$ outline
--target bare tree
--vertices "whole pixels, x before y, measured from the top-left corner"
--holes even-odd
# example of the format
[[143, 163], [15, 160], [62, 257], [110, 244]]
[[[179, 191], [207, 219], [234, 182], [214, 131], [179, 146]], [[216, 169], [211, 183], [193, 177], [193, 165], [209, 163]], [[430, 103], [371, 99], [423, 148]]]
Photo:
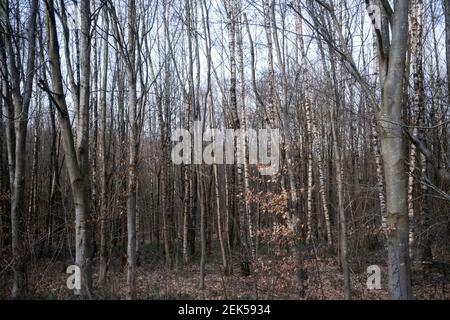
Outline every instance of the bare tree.
[[[13, 46], [13, 35], [21, 30], [14, 31], [11, 23], [9, 1], [3, 1], [0, 8], [2, 20], [0, 25], [2, 48], [4, 45], [4, 53], [2, 49], [2, 76], [5, 82], [6, 92], [6, 104], [12, 102], [13, 110], [7, 105], [5, 107], [6, 114], [14, 124], [14, 132], [8, 130], [8, 151], [10, 167], [10, 181], [12, 193], [11, 214], [12, 252], [15, 259], [13, 264], [14, 276], [12, 294], [13, 298], [23, 297], [26, 290], [25, 273], [27, 250], [24, 237], [25, 203], [25, 183], [26, 143], [29, 109], [32, 93], [35, 73], [36, 33], [36, 20], [38, 9], [38, 0], [31, 3], [26, 37], [28, 44], [26, 70], [16, 61]], [[25, 80], [20, 79], [20, 74], [26, 74]]]
[[379, 116], [379, 123], [382, 132], [381, 139], [381, 150], [383, 159], [386, 188], [386, 207], [387, 213], [386, 217], [388, 238], [389, 264], [389, 290], [392, 299], [408, 299], [412, 298], [408, 243], [409, 227], [406, 188], [407, 180], [404, 168], [404, 140], [402, 132], [402, 119], [404, 79], [403, 75], [406, 62], [406, 58], [408, 31], [408, 21], [409, 1], [396, 1], [392, 13], [380, 7], [384, 17], [392, 19], [391, 39], [388, 26], [376, 29], [378, 42], [378, 54], [380, 62], [380, 75], [382, 83], [382, 97], [381, 110]]
[[50, 63], [51, 89], [44, 81], [40, 81], [41, 88], [49, 93], [52, 101], [55, 105], [61, 129], [63, 145], [66, 157], [66, 165], [68, 172], [75, 206], [76, 264], [80, 268], [81, 278], [81, 289], [79, 293], [82, 297], [91, 297], [92, 278], [91, 269], [91, 244], [89, 228], [89, 196], [88, 175], [89, 167], [88, 154], [89, 132], [89, 106], [90, 84], [90, 6], [89, 1], [80, 1], [81, 42], [82, 52], [80, 59], [81, 69], [79, 108], [80, 120], [77, 124], [77, 128], [81, 135], [76, 145], [64, 93], [59, 52], [59, 45], [56, 26], [54, 2], [49, 0], [46, 4], [48, 33], [48, 51]]

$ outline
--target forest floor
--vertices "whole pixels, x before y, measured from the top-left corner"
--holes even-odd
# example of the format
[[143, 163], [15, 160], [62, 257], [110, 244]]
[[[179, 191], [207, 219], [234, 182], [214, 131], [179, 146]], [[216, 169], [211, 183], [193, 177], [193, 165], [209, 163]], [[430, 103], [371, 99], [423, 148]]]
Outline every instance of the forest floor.
[[[274, 270], [246, 277], [240, 276], [239, 261], [235, 258], [234, 265], [234, 273], [227, 277], [222, 276], [220, 258], [216, 256], [206, 263], [205, 289], [201, 290], [198, 285], [199, 281], [199, 265], [196, 260], [183, 268], [167, 271], [160, 256], [149, 257], [149, 253], [143, 258], [143, 262], [137, 269], [137, 275], [136, 282], [138, 299], [230, 299], [245, 300], [257, 298], [262, 299], [298, 299], [295, 288], [295, 272], [278, 272]], [[66, 265], [62, 262], [49, 259], [40, 261], [29, 268], [29, 298], [34, 299], [74, 299], [74, 295], [66, 286], [68, 274], [64, 273]], [[308, 269], [307, 292], [306, 299], [343, 299], [343, 278], [335, 258], [312, 258], [306, 262]], [[413, 289], [415, 299], [450, 299], [450, 270], [436, 270], [413, 266]], [[366, 271], [355, 266], [351, 270], [352, 298], [370, 300], [388, 299], [387, 284], [387, 267], [380, 264], [381, 272], [381, 290], [368, 290], [366, 285], [367, 277]], [[110, 267], [106, 284], [102, 289], [95, 285], [94, 294], [95, 299], [124, 299], [127, 291], [126, 280], [126, 269], [120, 267], [119, 258]], [[8, 299], [10, 284], [11, 275], [2, 268], [0, 276], [0, 299]], [[94, 271], [94, 284], [97, 280], [97, 273]]]

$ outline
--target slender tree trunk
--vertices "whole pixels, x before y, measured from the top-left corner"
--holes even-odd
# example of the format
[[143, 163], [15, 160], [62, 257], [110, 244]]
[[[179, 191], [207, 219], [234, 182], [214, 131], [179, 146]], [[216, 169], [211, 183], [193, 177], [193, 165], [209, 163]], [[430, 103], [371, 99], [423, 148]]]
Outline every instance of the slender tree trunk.
[[[446, 56], [447, 74], [448, 92], [450, 92], [450, 0], [443, 0], [444, 4], [445, 14], [445, 20], [446, 50]], [[448, 99], [450, 102], [450, 93]]]
[[39, 215], [38, 208], [38, 178], [39, 180], [38, 170], [40, 143], [40, 135], [41, 99], [40, 95], [36, 95], [35, 99], [36, 107], [36, 114], [34, 118], [33, 142], [31, 180], [31, 186], [29, 191], [28, 204], [28, 214], [26, 226], [27, 226], [28, 244], [30, 248], [30, 254], [34, 256], [35, 250], [35, 233], [38, 228], [37, 224]]
[[333, 151], [334, 157], [337, 188], [338, 203], [339, 229], [340, 261], [344, 279], [344, 296], [346, 300], [351, 299], [350, 268], [348, 262], [347, 228], [346, 218], [344, 204], [343, 166], [342, 163], [342, 154], [339, 145], [337, 124], [339, 123], [338, 113], [341, 109], [341, 96], [338, 90], [338, 84], [336, 68], [336, 60], [333, 52], [330, 47], [331, 61], [331, 65], [332, 85], [334, 89], [335, 106], [331, 111], [331, 115], [330, 119], [333, 141]]
[[254, 260], [255, 256], [254, 233], [254, 229], [251, 209], [246, 200], [246, 196], [249, 191], [249, 174], [248, 161], [246, 137], [246, 118], [245, 83], [244, 71], [243, 48], [242, 23], [242, 19], [238, 18], [239, 26], [237, 32], [237, 48], [238, 62], [237, 67], [239, 75], [239, 81], [240, 111], [241, 118], [240, 121], [241, 136], [238, 140], [241, 144], [240, 149], [242, 153], [241, 158], [243, 161], [243, 172], [241, 172], [242, 195], [243, 209], [245, 213], [245, 217], [244, 221], [246, 221], [248, 238], [248, 243], [252, 260]]
[[103, 41], [103, 61], [100, 98], [100, 139], [99, 143], [100, 177], [100, 247], [99, 276], [99, 282], [101, 286], [105, 284], [108, 260], [107, 251], [107, 241], [108, 221], [107, 212], [108, 208], [107, 201], [107, 158], [106, 154], [107, 144], [106, 137], [107, 97], [107, 92], [109, 48], [107, 38], [107, 34], [109, 30], [109, 24], [108, 15], [106, 13], [101, 16], [104, 18], [104, 27], [105, 33]]
[[[237, 13], [238, 10], [236, 0], [229, 0], [225, 2], [225, 7], [227, 14], [228, 43], [228, 47], [230, 59], [230, 86], [229, 90], [230, 104], [230, 112], [233, 129], [238, 130], [242, 128], [239, 116], [237, 102], [237, 78], [236, 55], [236, 35]], [[243, 201], [238, 200], [236, 203], [238, 213], [240, 254], [241, 258], [241, 273], [244, 275], [249, 275], [250, 271], [250, 256], [251, 254], [248, 247], [248, 236], [246, 230], [246, 207]], [[238, 163], [237, 168], [236, 186], [240, 199], [244, 194], [244, 178], [243, 165]], [[236, 160], [238, 155], [237, 148], [237, 144], [240, 140], [236, 138], [237, 142], [234, 146], [234, 154]]]
[[[378, 131], [376, 123], [376, 119], [375, 116], [371, 125], [371, 139], [373, 151], [375, 159], [376, 171], [377, 185], [376, 183], [377, 188], [380, 210], [380, 216], [381, 226], [384, 232], [386, 232], [386, 210], [385, 187], [383, 169], [382, 158], [379, 144], [380, 142]], [[377, 46], [377, 35], [374, 29], [372, 35], [373, 39], [372, 43], [373, 51], [373, 68], [372, 85], [376, 91], [380, 84], [381, 86], [380, 59]]]
[[[50, 71], [52, 83], [52, 90], [48, 89], [45, 83], [41, 83], [41, 87], [49, 92], [58, 111], [58, 119], [60, 123], [63, 145], [66, 156], [66, 165], [68, 170], [75, 207], [76, 249], [76, 264], [80, 268], [81, 280], [81, 289], [80, 293], [82, 297], [91, 297], [91, 289], [92, 281], [90, 256], [89, 252], [91, 243], [87, 229], [87, 222], [89, 215], [89, 211], [87, 178], [87, 158], [88, 128], [83, 128], [79, 130], [85, 135], [81, 138], [77, 148], [79, 156], [78, 158], [70, 119], [64, 95], [62, 79], [60, 59], [53, 0], [46, 2], [47, 7], [48, 27], [48, 51], [50, 63]], [[82, 92], [83, 100], [82, 104], [84, 105], [81, 119], [80, 126], [88, 126], [89, 115], [88, 111], [89, 95], [89, 63], [84, 62], [83, 73], [83, 79], [80, 92]], [[89, 37], [89, 1], [81, 1], [82, 28], [84, 31], [85, 37]], [[89, 60], [89, 42], [86, 38], [83, 42], [83, 47], [88, 51], [83, 51], [84, 59]]]
[[[422, 33], [423, 28], [422, 24], [423, 6], [422, 0], [412, 0], [411, 33], [411, 40], [413, 84], [413, 103], [411, 113], [412, 113], [411, 122], [413, 126], [417, 126], [413, 130], [413, 135], [417, 136], [419, 130], [417, 127], [421, 122], [421, 116], [425, 116], [421, 112], [423, 102], [423, 98], [422, 94], [423, 90], [422, 49]], [[413, 197], [414, 185], [414, 174], [417, 162], [416, 159], [417, 157], [416, 146], [411, 143], [409, 159], [408, 195], [408, 213], [410, 226], [409, 229], [409, 244], [410, 258], [414, 259], [414, 244], [415, 236], [414, 232], [416, 228]]]
[[404, 144], [401, 124], [402, 118], [404, 73], [407, 47], [408, 15], [409, 0], [396, 1], [392, 30], [392, 39], [387, 66], [384, 70], [386, 76], [382, 84], [382, 107], [379, 115], [381, 131], [381, 148], [383, 160], [386, 186], [386, 200], [388, 239], [389, 285], [389, 291], [392, 299], [408, 299], [412, 298], [409, 255], [408, 245], [409, 229], [407, 198], [407, 180], [404, 168]]
[[92, 284], [91, 263], [91, 252], [90, 225], [89, 188], [89, 124], [90, 102], [90, 93], [91, 35], [91, 20], [90, 1], [86, 0], [80, 1], [80, 17], [81, 25], [80, 30], [81, 34], [80, 39], [80, 86], [79, 111], [80, 117], [78, 126], [79, 134], [77, 137], [78, 142], [76, 151], [84, 186], [84, 190], [79, 196], [85, 204], [85, 208], [78, 213], [76, 211], [76, 262], [78, 266], [84, 266], [86, 272], [82, 273], [86, 287], [85, 290], [89, 296]]
[[267, 113], [266, 121], [272, 128], [276, 128], [275, 117], [275, 113], [276, 115], [274, 104], [275, 90], [274, 86], [275, 78], [274, 66], [273, 57], [273, 45], [271, 27], [270, 11], [270, 7], [269, 0], [263, 0], [264, 22], [264, 26], [267, 43], [267, 47], [268, 71], [268, 84]]
[[307, 243], [311, 242], [313, 235], [313, 223], [312, 219], [313, 201], [312, 196], [313, 198], [313, 152], [314, 138], [312, 130], [311, 102], [309, 98], [308, 88], [305, 91], [305, 101], [306, 121], [308, 142], [307, 151], [307, 234], [306, 239]]
[[199, 182], [197, 188], [198, 198], [200, 206], [200, 237], [201, 245], [200, 268], [200, 277], [199, 286], [201, 290], [205, 290], [205, 275], [206, 253], [206, 211], [204, 199], [205, 196], [204, 191], [203, 182], [202, 184], [200, 169], [201, 171], [201, 165], [198, 165], [196, 169], [198, 180]]
[[313, 124], [313, 130], [315, 138], [316, 143], [314, 143], [315, 147], [314, 150], [316, 151], [318, 164], [319, 188], [320, 195], [321, 195], [323, 210], [324, 217], [326, 230], [327, 242], [330, 247], [332, 246], [332, 239], [330, 218], [327, 199], [324, 173], [323, 152], [322, 147], [319, 143], [319, 137], [322, 142], [326, 139], [323, 135], [320, 138], [318, 135], [318, 130], [317, 126]]
[[351, 299], [350, 272], [348, 264], [347, 234], [347, 228], [344, 204], [343, 182], [342, 171], [341, 152], [338, 145], [338, 138], [336, 124], [337, 123], [336, 110], [333, 109], [331, 112], [332, 114], [331, 121], [333, 140], [333, 145], [335, 161], [335, 168], [337, 187], [338, 202], [339, 222], [340, 229], [339, 234], [340, 242], [339, 240], [340, 248], [341, 266], [343, 271], [344, 281], [344, 295], [346, 300]]
[[129, 147], [129, 163], [127, 189], [127, 233], [128, 237], [127, 246], [127, 263], [128, 267], [127, 276], [128, 291], [127, 296], [128, 299], [134, 299], [136, 294], [136, 232], [137, 190], [137, 180], [139, 141], [138, 114], [137, 88], [136, 51], [137, 25], [136, 20], [137, 16], [135, 0], [128, 1], [128, 46], [127, 57], [128, 61], [127, 65], [128, 87], [128, 102], [129, 120], [130, 126], [129, 130], [130, 134]]

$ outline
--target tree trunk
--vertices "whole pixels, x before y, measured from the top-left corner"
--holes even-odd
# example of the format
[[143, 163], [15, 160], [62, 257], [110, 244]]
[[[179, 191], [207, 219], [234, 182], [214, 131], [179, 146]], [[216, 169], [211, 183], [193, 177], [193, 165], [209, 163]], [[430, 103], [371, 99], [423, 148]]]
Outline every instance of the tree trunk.
[[[445, 36], [446, 42], [446, 56], [447, 74], [448, 92], [450, 92], [450, 0], [443, 0], [444, 4], [445, 14], [445, 32], [446, 38]], [[450, 103], [450, 93], [448, 99]]]
[[[423, 81], [422, 58], [422, 33], [423, 28], [422, 24], [423, 6], [422, 0], [413, 0], [412, 4], [411, 29], [411, 46], [413, 83], [413, 102], [411, 112], [411, 125], [416, 126], [413, 130], [413, 135], [416, 137], [419, 131], [417, 127], [421, 122], [421, 117], [425, 115], [421, 112], [423, 103]], [[414, 174], [417, 162], [416, 159], [417, 157], [416, 146], [411, 143], [409, 159], [408, 195], [408, 198], [409, 234], [409, 244], [410, 258], [413, 259], [414, 255], [415, 230], [417, 226], [415, 217], [413, 197], [414, 185]]]
[[109, 30], [109, 24], [108, 15], [106, 13], [102, 15], [105, 24], [104, 27], [105, 33], [103, 41], [103, 61], [100, 98], [100, 129], [99, 127], [100, 135], [99, 151], [100, 169], [100, 243], [99, 280], [100, 286], [105, 284], [108, 260], [107, 251], [107, 241], [108, 221], [107, 212], [108, 208], [107, 201], [107, 177], [106, 134], [107, 96], [108, 66], [108, 52], [109, 47], [107, 39], [107, 34]]
[[137, 77], [136, 62], [137, 52], [136, 48], [137, 34], [137, 30], [138, 26], [136, 21], [137, 15], [135, 0], [128, 1], [128, 43], [126, 55], [127, 62], [128, 92], [129, 128], [130, 141], [129, 139], [129, 162], [127, 190], [127, 234], [128, 238], [127, 245], [127, 265], [128, 263], [127, 278], [128, 290], [127, 299], [134, 299], [136, 294], [136, 225], [137, 197], [136, 191], [137, 189], [137, 180], [139, 141], [137, 89]]
[[[48, 89], [45, 83], [41, 83], [41, 87], [49, 92], [58, 111], [58, 119], [60, 123], [63, 145], [66, 156], [66, 165], [68, 170], [75, 207], [76, 263], [80, 269], [81, 283], [81, 289], [78, 293], [83, 297], [90, 298], [92, 281], [90, 254], [90, 242], [88, 229], [89, 207], [89, 196], [87, 182], [87, 161], [88, 128], [81, 128], [80, 130], [83, 134], [78, 145], [78, 157], [75, 148], [75, 143], [69, 115], [65, 99], [62, 80], [61, 67], [59, 52], [59, 45], [57, 36], [55, 14], [53, 1], [47, 1], [47, 8], [48, 30], [48, 51], [50, 63], [50, 71], [52, 83], [52, 90]], [[82, 120], [79, 125], [88, 127], [89, 113], [88, 105], [89, 101], [89, 43], [88, 39], [83, 39], [83, 59], [88, 61], [83, 63], [83, 78], [82, 85], [83, 107]], [[89, 37], [89, 1], [81, 1], [82, 28], [85, 32], [83, 37]]]

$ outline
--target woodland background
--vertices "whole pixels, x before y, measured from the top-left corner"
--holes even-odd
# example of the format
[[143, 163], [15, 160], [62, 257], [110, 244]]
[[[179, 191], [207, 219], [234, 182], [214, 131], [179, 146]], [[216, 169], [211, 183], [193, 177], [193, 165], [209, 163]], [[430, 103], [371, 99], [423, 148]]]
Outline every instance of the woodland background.
[[[450, 295], [450, 149], [450, 0], [395, 0], [214, 0], [1, 0], [0, 15], [0, 297], [46, 299], [180, 299], [205, 298], [212, 299], [448, 299]], [[190, 128], [198, 119], [208, 127], [241, 129], [279, 128], [282, 134], [281, 170], [275, 176], [261, 176], [255, 165], [176, 165], [171, 162], [172, 133], [175, 128]], [[74, 263], [81, 268], [82, 287], [76, 295], [66, 287], [66, 267]], [[382, 268], [382, 290], [368, 291], [366, 267], [376, 264]]]

